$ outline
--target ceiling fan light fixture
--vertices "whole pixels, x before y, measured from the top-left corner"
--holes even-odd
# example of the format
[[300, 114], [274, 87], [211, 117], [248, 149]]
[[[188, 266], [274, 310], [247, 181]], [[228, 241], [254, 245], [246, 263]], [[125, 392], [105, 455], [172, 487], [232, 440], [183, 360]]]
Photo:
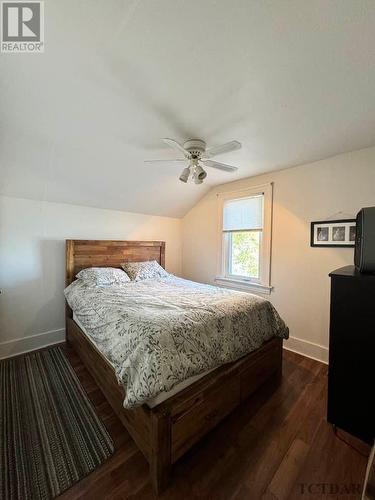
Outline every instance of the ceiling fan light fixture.
[[198, 163], [195, 168], [195, 179], [198, 179], [202, 181], [207, 177], [207, 173]]
[[183, 145], [173, 139], [167, 138], [163, 138], [163, 142], [175, 150], [182, 154], [184, 158], [175, 158], [171, 160], [144, 160], [148, 163], [157, 162], [180, 162], [189, 161], [188, 167], [184, 168], [179, 177], [181, 182], [187, 183], [190, 177], [194, 183], [198, 185], [203, 183], [204, 179], [207, 177], [207, 173], [201, 165], [222, 171], [231, 173], [237, 171], [237, 167], [216, 161], [211, 159], [212, 157], [240, 149], [242, 144], [235, 140], [220, 145], [207, 148], [206, 142], [201, 139], [190, 139], [185, 141]]
[[187, 183], [188, 179], [190, 175], [190, 169], [191, 168], [188, 167], [184, 168], [179, 178], [179, 180], [185, 183]]

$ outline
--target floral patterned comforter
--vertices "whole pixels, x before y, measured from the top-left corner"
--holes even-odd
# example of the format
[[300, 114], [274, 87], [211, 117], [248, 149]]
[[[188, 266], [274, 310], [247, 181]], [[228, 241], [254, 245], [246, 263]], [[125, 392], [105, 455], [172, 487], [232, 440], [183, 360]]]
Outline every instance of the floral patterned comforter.
[[174, 386], [188, 378], [236, 360], [261, 346], [266, 341], [275, 336], [288, 338], [288, 329], [270, 302], [254, 295], [189, 281], [171, 276], [156, 280], [147, 280], [106, 287], [92, 287], [78, 279], [66, 288], [65, 295], [76, 316], [98, 348], [114, 366], [119, 382], [126, 388], [125, 409], [141, 405], [164, 391], [170, 391]]

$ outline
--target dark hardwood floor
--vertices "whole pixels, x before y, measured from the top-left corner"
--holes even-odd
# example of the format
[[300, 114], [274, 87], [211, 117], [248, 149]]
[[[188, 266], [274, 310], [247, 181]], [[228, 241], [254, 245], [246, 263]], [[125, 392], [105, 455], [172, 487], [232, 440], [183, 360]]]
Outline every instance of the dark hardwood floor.
[[[360, 499], [360, 489], [365, 475], [368, 447], [354, 442], [359, 451], [355, 450], [336, 436], [326, 419], [327, 367], [320, 363], [284, 350], [283, 382], [275, 391], [270, 387], [264, 387], [202, 440], [175, 465], [172, 484], [160, 499], [251, 499], [284, 500], [296, 499], [309, 500], [321, 498], [351, 500]], [[95, 471], [62, 495], [59, 499], [155, 499], [150, 485], [147, 463], [106, 401], [103, 395], [74, 352], [66, 347], [67, 355], [98, 413], [113, 438], [116, 450], [113, 456]]]

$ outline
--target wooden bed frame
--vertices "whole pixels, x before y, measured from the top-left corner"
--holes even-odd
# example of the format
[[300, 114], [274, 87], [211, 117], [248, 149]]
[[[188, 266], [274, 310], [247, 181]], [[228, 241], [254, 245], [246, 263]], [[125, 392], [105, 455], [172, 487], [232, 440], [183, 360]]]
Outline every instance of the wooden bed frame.
[[[143, 453], [149, 464], [152, 485], [158, 494], [168, 485], [172, 465], [195, 443], [205, 434], [215, 426], [241, 402], [268, 380], [274, 379], [276, 383], [280, 381], [282, 369], [282, 339], [275, 338], [267, 342], [260, 348], [237, 361], [220, 367], [165, 401], [151, 409], [146, 405], [131, 410], [123, 409], [124, 388], [118, 384], [114, 369], [73, 320], [72, 311], [67, 304], [66, 309], [66, 340], [75, 350], [127, 430]], [[121, 267], [122, 262], [156, 260], [163, 268], [165, 264], [165, 243], [155, 241], [66, 240], [66, 285], [70, 284], [81, 269], [94, 266], [99, 267]]]

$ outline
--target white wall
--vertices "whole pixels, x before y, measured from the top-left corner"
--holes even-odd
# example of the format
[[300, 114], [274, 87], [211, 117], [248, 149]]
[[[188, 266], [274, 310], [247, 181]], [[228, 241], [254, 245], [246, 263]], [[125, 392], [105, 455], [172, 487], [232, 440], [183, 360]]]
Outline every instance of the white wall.
[[268, 298], [272, 301], [290, 328], [291, 339], [285, 346], [322, 360], [327, 360], [329, 323], [329, 272], [336, 268], [353, 263], [353, 249], [343, 248], [310, 248], [310, 221], [323, 220], [341, 212], [336, 218], [348, 218], [355, 215], [362, 206], [375, 206], [375, 148], [370, 148], [305, 165], [222, 185], [211, 190], [185, 217], [183, 223], [183, 276], [198, 281], [213, 283], [216, 273], [216, 258], [218, 249], [217, 228], [217, 202], [216, 193], [240, 189], [274, 181], [273, 239], [272, 250], [271, 281], [275, 289]]
[[43, 202], [0, 196], [0, 288], [3, 292], [0, 296], [0, 358], [46, 345], [64, 339], [64, 300], [63, 296], [65, 269], [65, 239], [91, 239], [156, 240], [166, 241], [166, 269], [172, 273], [181, 274], [181, 219], [145, 215], [71, 205]]
[[217, 216], [216, 193], [274, 181], [273, 245], [271, 274], [274, 290], [269, 297], [290, 327], [292, 339], [287, 343], [291, 348], [323, 360], [327, 359], [329, 312], [329, 271], [353, 263], [353, 249], [309, 248], [310, 221], [328, 218], [338, 212], [343, 212], [342, 216], [354, 216], [361, 207], [375, 205], [375, 148], [370, 148], [302, 166], [219, 186], [211, 190], [182, 220], [61, 204], [6, 197], [0, 197], [0, 288], [3, 292], [0, 296], [0, 358], [64, 339], [64, 240], [68, 238], [97, 239], [145, 239], [166, 241], [166, 266], [169, 271], [197, 281], [213, 283], [216, 272], [217, 238]]

